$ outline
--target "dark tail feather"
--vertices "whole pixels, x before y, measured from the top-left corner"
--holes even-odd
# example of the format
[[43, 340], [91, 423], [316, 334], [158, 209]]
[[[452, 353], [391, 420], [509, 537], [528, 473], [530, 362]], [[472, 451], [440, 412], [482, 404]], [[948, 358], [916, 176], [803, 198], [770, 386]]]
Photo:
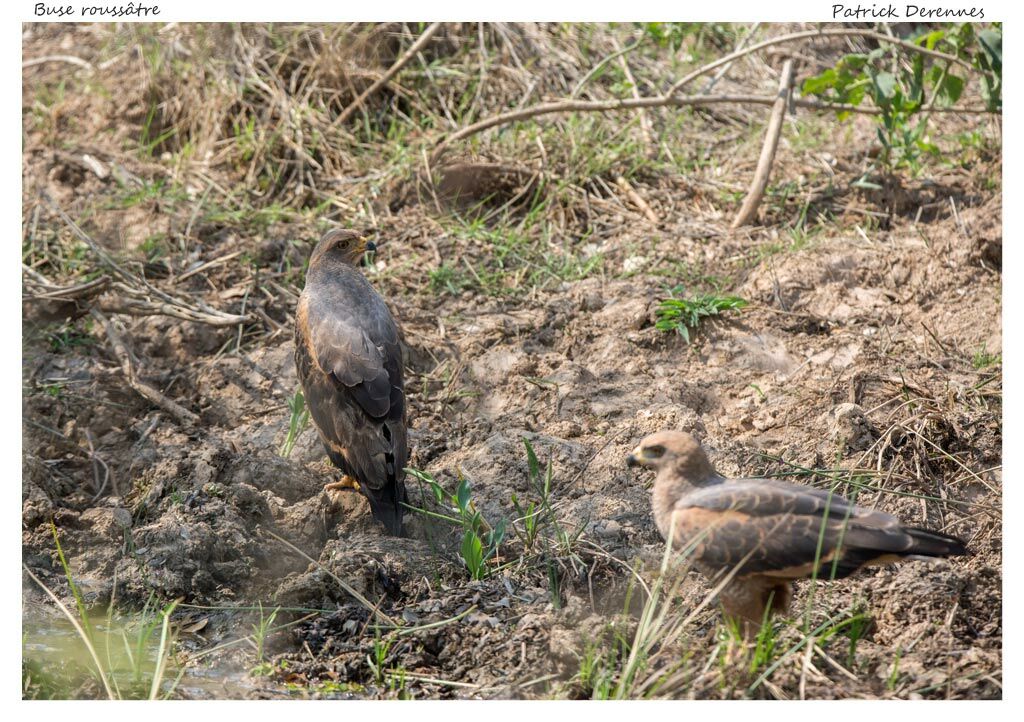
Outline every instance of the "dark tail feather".
[[383, 524], [389, 534], [393, 536], [402, 536], [402, 523], [405, 510], [403, 504], [406, 500], [404, 482], [390, 482], [382, 489], [374, 490], [367, 486], [360, 485], [370, 504], [372, 515]]
[[914, 545], [903, 553], [935, 557], [960, 556], [969, 554], [965, 542], [955, 537], [926, 529], [915, 527], [905, 527], [904, 531], [912, 537]]
[[[844, 549], [839, 559], [834, 562], [822, 564], [819, 574], [824, 577], [840, 579], [848, 576], [865, 566], [893, 563], [902, 558], [915, 558], [961, 556], [969, 553], [965, 543], [956, 537], [917, 527], [900, 527], [898, 532], [884, 533], [877, 529], [850, 529], [844, 541]], [[912, 544], [905, 546], [906, 536], [910, 537]]]

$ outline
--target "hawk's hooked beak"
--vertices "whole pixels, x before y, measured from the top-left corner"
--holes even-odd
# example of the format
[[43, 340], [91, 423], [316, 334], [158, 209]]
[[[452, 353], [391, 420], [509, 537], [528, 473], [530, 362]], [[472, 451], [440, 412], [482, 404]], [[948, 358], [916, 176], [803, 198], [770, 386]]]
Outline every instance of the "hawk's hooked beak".
[[372, 264], [374, 259], [377, 248], [376, 244], [371, 241], [365, 241], [364, 252], [361, 259], [361, 265], [368, 266]]
[[645, 455], [645, 450], [638, 446], [631, 451], [626, 460], [627, 466], [631, 468], [636, 467], [647, 467], [649, 459]]

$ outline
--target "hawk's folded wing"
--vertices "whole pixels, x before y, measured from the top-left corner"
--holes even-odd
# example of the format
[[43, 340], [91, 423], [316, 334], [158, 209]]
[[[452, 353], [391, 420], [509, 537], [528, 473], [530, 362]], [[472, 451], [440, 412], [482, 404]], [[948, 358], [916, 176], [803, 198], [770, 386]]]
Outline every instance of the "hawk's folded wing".
[[348, 310], [343, 307], [333, 309], [335, 313], [327, 314], [321, 305], [313, 304], [309, 308], [308, 326], [314, 359], [323, 372], [333, 376], [334, 380], [348, 389], [361, 408], [374, 419], [387, 416], [391, 406], [394, 385], [387, 366], [400, 354], [397, 337], [388, 339], [380, 346], [376, 345], [362, 326], [367, 320], [353, 318]]
[[891, 515], [857, 506], [836, 493], [767, 479], [740, 479], [698, 489], [681, 498], [673, 511], [673, 536], [676, 547], [693, 549], [694, 558], [707, 567], [729, 569], [739, 566], [739, 576], [754, 573], [783, 578], [796, 578], [812, 575], [844, 577], [868, 563], [890, 556], [924, 555], [933, 556], [957, 553], [963, 544], [951, 537], [902, 525]]

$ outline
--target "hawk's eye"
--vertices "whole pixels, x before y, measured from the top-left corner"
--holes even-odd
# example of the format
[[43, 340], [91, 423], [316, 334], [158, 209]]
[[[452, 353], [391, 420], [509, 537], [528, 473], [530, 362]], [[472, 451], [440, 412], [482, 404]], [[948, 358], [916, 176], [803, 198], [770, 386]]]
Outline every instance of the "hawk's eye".
[[652, 458], [659, 458], [663, 455], [665, 451], [665, 447], [661, 445], [656, 445], [652, 446], [646, 447], [645, 452], [645, 456]]

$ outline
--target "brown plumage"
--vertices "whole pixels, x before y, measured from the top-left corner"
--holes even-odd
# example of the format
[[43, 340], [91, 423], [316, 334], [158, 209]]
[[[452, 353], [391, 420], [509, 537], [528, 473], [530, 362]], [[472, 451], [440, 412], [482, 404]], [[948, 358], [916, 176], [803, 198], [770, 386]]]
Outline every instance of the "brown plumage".
[[861, 507], [830, 491], [763, 478], [727, 479], [718, 474], [695, 439], [684, 432], [664, 431], [645, 437], [627, 459], [629, 466], [645, 466], [656, 471], [652, 502], [656, 525], [664, 538], [671, 536], [674, 548], [687, 551], [698, 569], [715, 582], [734, 572], [719, 594], [726, 615], [741, 621], [748, 636], [760, 626], [766, 612], [785, 612], [790, 602], [792, 580], [812, 576], [825, 580], [845, 577], [865, 566], [890, 563], [908, 558], [939, 557], [967, 554], [963, 541], [944, 534], [904, 525], [893, 515]]
[[359, 234], [346, 230], [332, 230], [325, 234], [312, 253], [296, 313], [295, 351], [296, 367], [310, 413], [330, 460], [345, 473], [346, 479], [336, 486], [356, 486], [368, 499], [373, 514], [393, 535], [401, 535], [404, 497], [404, 470], [407, 460], [407, 436], [402, 361], [398, 328], [384, 301], [357, 267], [366, 250], [374, 249]]

